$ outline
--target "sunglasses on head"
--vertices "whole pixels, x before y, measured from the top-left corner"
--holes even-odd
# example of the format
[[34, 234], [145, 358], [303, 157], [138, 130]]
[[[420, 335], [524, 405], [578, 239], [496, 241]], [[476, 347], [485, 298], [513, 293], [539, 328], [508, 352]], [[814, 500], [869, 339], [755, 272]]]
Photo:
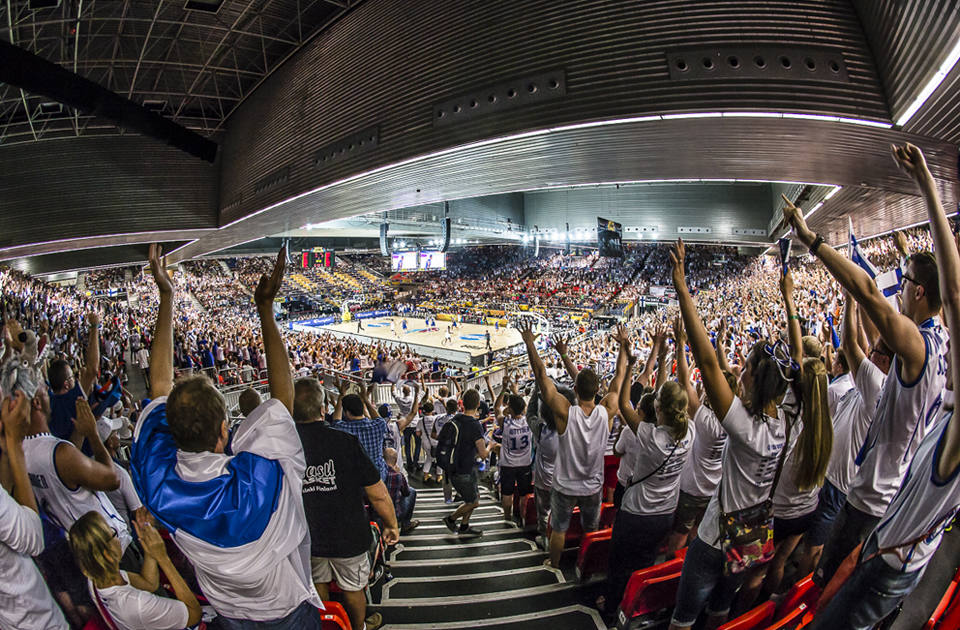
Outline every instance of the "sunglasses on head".
[[781, 340], [772, 345], [768, 344], [764, 344], [764, 352], [776, 362], [781, 376], [785, 381], [793, 381], [795, 373], [799, 372], [800, 366], [791, 356], [789, 345]]

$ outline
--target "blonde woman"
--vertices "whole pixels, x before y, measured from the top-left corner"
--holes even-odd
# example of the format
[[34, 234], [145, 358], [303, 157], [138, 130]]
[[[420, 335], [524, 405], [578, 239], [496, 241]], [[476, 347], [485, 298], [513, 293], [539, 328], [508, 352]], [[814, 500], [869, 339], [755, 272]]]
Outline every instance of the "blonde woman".
[[[78, 564], [87, 579], [92, 599], [111, 630], [181, 630], [199, 623], [201, 619], [201, 609], [197, 600], [167, 555], [163, 540], [150, 523], [134, 521], [134, 525], [145, 554], [144, 563], [139, 574], [120, 570], [121, 547], [115, 531], [98, 512], [91, 511], [76, 521], [69, 531], [69, 541]], [[162, 598], [153, 594], [159, 586], [159, 568], [169, 580], [177, 599]]]

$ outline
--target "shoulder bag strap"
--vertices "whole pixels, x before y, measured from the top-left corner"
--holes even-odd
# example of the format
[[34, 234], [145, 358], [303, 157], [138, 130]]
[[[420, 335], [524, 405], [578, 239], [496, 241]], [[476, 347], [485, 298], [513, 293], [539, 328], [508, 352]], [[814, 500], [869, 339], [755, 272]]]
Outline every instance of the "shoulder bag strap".
[[628, 484], [626, 490], [642, 482], [656, 474], [662, 470], [666, 463], [671, 458], [679, 444], [680, 440], [677, 440], [670, 452], [664, 459], [658, 467], [640, 479], [635, 481], [631, 480]]
[[789, 445], [793, 424], [792, 422], [788, 421], [787, 425], [784, 445], [779, 456], [775, 474], [768, 498], [768, 501], [772, 501], [781, 475], [787, 451], [789, 449]]

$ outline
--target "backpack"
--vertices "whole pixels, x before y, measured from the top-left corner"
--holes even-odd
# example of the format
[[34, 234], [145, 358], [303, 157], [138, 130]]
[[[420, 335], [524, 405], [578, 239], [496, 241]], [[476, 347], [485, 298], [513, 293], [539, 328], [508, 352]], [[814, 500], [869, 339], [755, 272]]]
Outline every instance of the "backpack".
[[436, 460], [439, 467], [448, 475], [454, 472], [455, 464], [455, 451], [457, 443], [459, 440], [459, 426], [456, 420], [452, 419], [445, 423], [439, 432], [436, 447]]

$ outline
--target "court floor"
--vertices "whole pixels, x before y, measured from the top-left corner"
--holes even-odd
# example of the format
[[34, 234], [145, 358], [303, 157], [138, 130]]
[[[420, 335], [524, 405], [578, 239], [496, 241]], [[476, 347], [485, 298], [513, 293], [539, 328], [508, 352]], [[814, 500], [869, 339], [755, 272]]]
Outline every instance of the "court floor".
[[[487, 353], [485, 335], [489, 330], [491, 347], [495, 351], [522, 343], [520, 333], [516, 329], [503, 327], [497, 332], [494, 326], [462, 323], [451, 330], [451, 343], [444, 346], [446, 331], [452, 322], [438, 320], [436, 328], [427, 328], [425, 320], [416, 318], [407, 318], [407, 331], [403, 330], [400, 316], [360, 320], [363, 328], [358, 333], [357, 321], [353, 321], [325, 326], [321, 328], [350, 334], [395, 342], [404, 342], [468, 352], [474, 357]], [[395, 330], [390, 330], [392, 321]]]

